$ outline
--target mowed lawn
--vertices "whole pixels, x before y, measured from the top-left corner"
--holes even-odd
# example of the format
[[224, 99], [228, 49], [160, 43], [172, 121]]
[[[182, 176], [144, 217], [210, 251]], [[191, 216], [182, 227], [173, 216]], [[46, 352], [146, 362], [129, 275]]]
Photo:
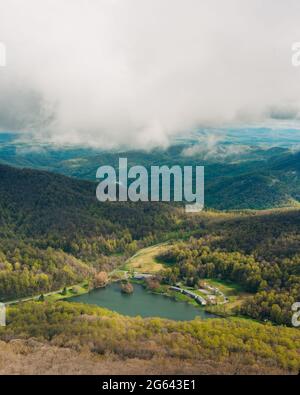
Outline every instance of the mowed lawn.
[[160, 254], [164, 252], [170, 248], [170, 244], [166, 244], [162, 244], [146, 248], [141, 250], [127, 261], [124, 269], [130, 271], [134, 271], [140, 273], [146, 273], [153, 274], [158, 272], [167, 266], [157, 259]]

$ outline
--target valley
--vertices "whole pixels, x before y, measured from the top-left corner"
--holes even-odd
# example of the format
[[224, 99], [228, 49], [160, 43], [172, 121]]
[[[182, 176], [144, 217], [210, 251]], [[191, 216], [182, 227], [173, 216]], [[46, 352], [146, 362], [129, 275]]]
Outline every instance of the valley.
[[[13, 342], [19, 342], [21, 349], [25, 347], [28, 357], [34, 359], [42, 346], [51, 355], [53, 347], [64, 348], [83, 361], [83, 370], [93, 363], [100, 369], [109, 366], [118, 370], [118, 360], [125, 359], [128, 367], [138, 360], [149, 371], [156, 371], [148, 360], [160, 366], [177, 363], [181, 371], [193, 372], [194, 368], [200, 372], [211, 371], [213, 365], [218, 373], [229, 371], [278, 372], [289, 374], [297, 373], [300, 368], [299, 347], [299, 330], [291, 326], [291, 305], [300, 298], [299, 260], [300, 254], [300, 211], [298, 207], [274, 208], [266, 210], [232, 210], [220, 211], [208, 208], [199, 214], [187, 215], [182, 206], [164, 203], [134, 203], [126, 202], [98, 203], [95, 197], [96, 183], [34, 169], [26, 169], [0, 165], [0, 301], [21, 301], [7, 306], [7, 328], [0, 328], [1, 349], [16, 350]], [[102, 272], [114, 281], [105, 288], [94, 289], [96, 278], [103, 277]], [[129, 279], [133, 286], [133, 294], [123, 295], [117, 280], [126, 283]], [[201, 306], [191, 294], [205, 300], [206, 306]], [[35, 349], [28, 345], [37, 339], [40, 345]], [[171, 287], [177, 287], [186, 292], [179, 292]], [[100, 357], [100, 363], [91, 362]], [[76, 368], [68, 365], [69, 372]], [[88, 349], [88, 355], [82, 356]]]
[[[199, 292], [206, 280], [218, 280], [222, 285], [226, 282], [241, 290], [234, 295], [225, 294], [226, 300], [221, 296], [209, 294], [209, 311], [223, 315], [243, 315], [256, 319], [291, 325], [291, 305], [298, 299], [299, 287], [298, 279], [300, 210], [295, 208], [266, 211], [217, 212], [208, 210], [195, 215], [187, 215], [182, 208], [162, 203], [98, 203], [94, 197], [95, 184], [45, 172], [0, 166], [1, 174], [0, 190], [1, 224], [1, 245], [0, 300], [6, 301], [47, 294], [85, 282], [89, 284], [87, 290], [93, 288], [94, 277], [100, 272], [115, 273], [118, 269], [155, 275], [146, 285], [151, 291], [169, 294], [176, 299], [197, 303], [186, 295], [171, 291], [170, 287], [178, 285], [184, 289]], [[50, 299], [60, 298], [50, 294]], [[9, 182], [13, 178], [17, 184]]]

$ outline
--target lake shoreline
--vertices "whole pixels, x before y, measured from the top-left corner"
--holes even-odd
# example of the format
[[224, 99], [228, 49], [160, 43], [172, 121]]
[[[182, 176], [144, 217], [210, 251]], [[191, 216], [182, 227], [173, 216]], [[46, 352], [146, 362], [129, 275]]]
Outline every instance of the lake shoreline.
[[183, 321], [189, 321], [197, 318], [204, 319], [217, 318], [217, 316], [189, 303], [185, 300], [177, 300], [165, 294], [151, 292], [140, 283], [134, 283], [134, 292], [129, 295], [122, 293], [118, 282], [109, 283], [105, 288], [91, 290], [89, 293], [71, 297], [66, 300], [72, 303], [76, 302], [99, 306], [126, 316], [140, 316], [144, 318], [151, 317], [157, 317], [174, 320]]

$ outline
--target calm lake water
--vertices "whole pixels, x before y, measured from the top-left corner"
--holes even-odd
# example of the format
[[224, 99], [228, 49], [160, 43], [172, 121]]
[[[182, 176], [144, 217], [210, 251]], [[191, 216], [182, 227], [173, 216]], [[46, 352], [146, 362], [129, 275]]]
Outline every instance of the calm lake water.
[[97, 305], [119, 313], [125, 315], [132, 316], [153, 317], [158, 317], [176, 320], [192, 320], [198, 316], [204, 319], [216, 317], [215, 316], [184, 302], [178, 302], [167, 296], [153, 294], [148, 292], [139, 284], [134, 284], [134, 293], [129, 295], [121, 293], [119, 284], [113, 283], [107, 287], [94, 290], [87, 294], [77, 296], [67, 299], [70, 301]]

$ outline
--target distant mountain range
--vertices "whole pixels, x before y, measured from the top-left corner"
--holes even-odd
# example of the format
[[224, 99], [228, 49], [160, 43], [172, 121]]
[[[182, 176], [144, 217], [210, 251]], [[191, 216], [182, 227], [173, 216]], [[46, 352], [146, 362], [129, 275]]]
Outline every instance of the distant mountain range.
[[[249, 145], [250, 138], [249, 131], [242, 136], [230, 134], [228, 138], [216, 143], [205, 141], [205, 134], [198, 138], [194, 137], [177, 143], [165, 150], [161, 149], [156, 149], [149, 151], [124, 150], [118, 151], [102, 151], [98, 149], [71, 147], [61, 147], [33, 142], [25, 142], [10, 133], [0, 134], [0, 162], [7, 165], [45, 170], [85, 180], [96, 181], [95, 177], [97, 168], [102, 165], [113, 165], [117, 168], [119, 157], [127, 157], [129, 166], [136, 165], [142, 165], [148, 168], [152, 165], [205, 165], [205, 201], [207, 207], [218, 209], [267, 209], [277, 207], [298, 206], [300, 201], [300, 152], [294, 149], [297, 142], [297, 135], [292, 138], [291, 131], [286, 135], [277, 134], [275, 139], [273, 138], [268, 141], [266, 131], [261, 131], [261, 141], [256, 135], [253, 139], [257, 145]], [[275, 140], [278, 146], [273, 146]]]

